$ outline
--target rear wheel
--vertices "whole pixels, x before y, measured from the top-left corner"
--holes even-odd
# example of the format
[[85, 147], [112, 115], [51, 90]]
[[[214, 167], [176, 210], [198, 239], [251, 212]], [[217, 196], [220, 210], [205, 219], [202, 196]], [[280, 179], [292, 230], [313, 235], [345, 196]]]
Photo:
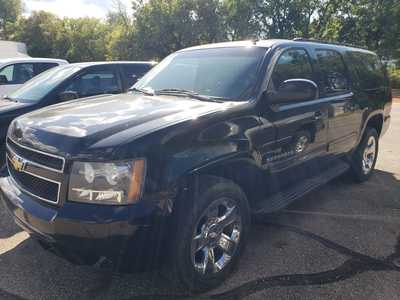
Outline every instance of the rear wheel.
[[231, 274], [244, 248], [246, 241], [250, 224], [250, 218], [249, 209], [246, 197], [240, 188], [231, 181], [215, 177], [208, 176], [200, 185], [200, 191], [184, 215], [178, 215], [182, 220], [178, 228], [173, 254], [175, 277], [181, 285], [193, 292], [202, 292], [217, 286]]
[[359, 182], [363, 182], [369, 179], [373, 173], [378, 155], [379, 145], [379, 137], [375, 128], [367, 127], [364, 135], [357, 149], [354, 153], [352, 159], [352, 172], [356, 181]]

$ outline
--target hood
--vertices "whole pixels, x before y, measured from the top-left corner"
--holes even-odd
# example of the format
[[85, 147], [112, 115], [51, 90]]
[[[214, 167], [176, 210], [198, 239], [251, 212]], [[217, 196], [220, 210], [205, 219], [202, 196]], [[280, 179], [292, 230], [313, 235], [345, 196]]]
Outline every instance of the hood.
[[8, 100], [4, 99], [0, 99], [0, 143], [3, 143], [7, 133], [7, 130], [11, 121], [16, 117], [32, 110], [35, 107], [31, 104], [15, 102]]
[[70, 102], [42, 109], [23, 116], [14, 121], [10, 133], [11, 137], [21, 143], [45, 151], [66, 155], [72, 155], [95, 148], [115, 147], [120, 144], [129, 142], [150, 133], [181, 122], [198, 118], [203, 115], [223, 110], [238, 104], [233, 102], [218, 103], [201, 101], [182, 97], [160, 96], [150, 96], [131, 94], [123, 94], [121, 95], [105, 96]]

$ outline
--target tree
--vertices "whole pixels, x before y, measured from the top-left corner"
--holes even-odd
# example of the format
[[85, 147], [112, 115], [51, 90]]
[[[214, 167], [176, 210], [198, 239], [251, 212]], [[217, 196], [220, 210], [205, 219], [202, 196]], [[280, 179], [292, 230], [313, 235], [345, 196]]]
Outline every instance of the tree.
[[30, 55], [38, 57], [54, 57], [58, 55], [55, 50], [55, 46], [57, 42], [58, 36], [62, 31], [62, 23], [57, 17], [52, 14], [44, 12], [34, 12], [29, 18], [20, 18], [13, 26], [13, 33], [9, 36], [14, 40], [26, 43], [28, 48]]
[[112, 60], [132, 60], [136, 58], [134, 46], [135, 47], [133, 18], [128, 16], [127, 9], [123, 3], [119, 0], [114, 0], [114, 10], [109, 12], [107, 18], [107, 26], [110, 30], [108, 34], [106, 42], [107, 44], [107, 59]]
[[145, 59], [162, 58], [174, 51], [187, 47], [199, 44], [206, 43], [216, 42], [224, 39], [225, 37], [222, 27], [222, 20], [219, 13], [220, 3], [218, 0], [150, 0], [145, 3], [136, 3], [134, 19], [136, 47], [137, 55]]
[[29, 54], [35, 57], [51, 57], [64, 58], [71, 62], [89, 61], [102, 60], [106, 60], [106, 37], [108, 33], [107, 25], [101, 20], [93, 18], [87, 18], [71, 19], [69, 18], [61, 19], [50, 13], [41, 11], [32, 13], [28, 18], [20, 18], [13, 26], [13, 34], [10, 36], [13, 40], [27, 43]]
[[91, 18], [69, 19], [61, 19], [51, 14], [43, 12], [35, 12], [27, 17], [21, 16], [21, 0], [0, 0], [0, 37], [25, 42], [31, 55], [36, 56], [58, 57], [65, 58], [72, 62], [76, 61], [126, 59], [133, 60], [160, 59], [177, 50], [194, 45], [230, 40], [239, 40], [253, 38], [284, 38], [305, 37], [356, 44], [378, 52], [384, 58], [400, 58], [400, 5], [398, 0], [379, 0], [375, 1], [365, 0], [132, 0], [133, 15], [129, 15], [121, 0], [113, 0], [113, 8], [105, 20]]
[[224, 20], [225, 30], [227, 31], [227, 35], [230, 40], [234, 40], [247, 39], [254, 38], [260, 36], [261, 32], [260, 24], [257, 19], [256, 16], [258, 5], [258, 0], [224, 0], [222, 3], [222, 11]]
[[107, 51], [106, 46], [106, 38], [109, 31], [106, 24], [100, 20], [95, 18], [83, 18], [75, 19], [67, 18], [62, 21], [63, 33], [64, 34], [63, 41], [64, 45], [59, 44], [59, 49], [66, 50], [65, 56], [67, 60], [71, 62], [92, 61], [100, 61], [105, 60]]
[[377, 1], [355, 0], [351, 6], [347, 15], [343, 16], [340, 21], [342, 25], [339, 31], [338, 37], [339, 41], [350, 42], [354, 42], [369, 49], [377, 51], [382, 56], [388, 58], [396, 55], [396, 51], [400, 46], [400, 3], [396, 0], [381, 0]]
[[17, 21], [17, 20], [20, 16], [22, 12], [22, 5], [21, 0], [0, 0], [0, 39], [6, 39], [9, 33], [8, 27], [13, 23]]

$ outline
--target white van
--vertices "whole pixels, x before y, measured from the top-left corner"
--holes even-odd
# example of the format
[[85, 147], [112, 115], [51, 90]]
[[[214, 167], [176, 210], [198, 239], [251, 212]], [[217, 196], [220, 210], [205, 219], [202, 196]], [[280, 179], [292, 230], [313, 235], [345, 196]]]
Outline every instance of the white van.
[[0, 59], [8, 58], [21, 57], [29, 57], [28, 53], [27, 52], [27, 48], [25, 43], [9, 41], [6, 41], [0, 40]]
[[45, 71], [56, 66], [63, 65], [69, 63], [65, 60], [57, 59], [40, 58], [22, 57], [18, 57], [16, 58], [10, 58], [0, 59], [0, 97], [9, 94], [17, 89], [28, 80]]

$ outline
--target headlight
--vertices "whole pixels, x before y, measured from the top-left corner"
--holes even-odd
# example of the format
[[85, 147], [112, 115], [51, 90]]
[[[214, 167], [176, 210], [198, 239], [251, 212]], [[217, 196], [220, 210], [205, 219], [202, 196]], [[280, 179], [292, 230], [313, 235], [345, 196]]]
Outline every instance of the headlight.
[[137, 159], [137, 160], [125, 162], [100, 163], [94, 162], [74, 162], [72, 168], [69, 185], [68, 199], [71, 201], [100, 204], [115, 205], [125, 205], [135, 203], [140, 199], [144, 183], [146, 168], [146, 161], [143, 159]]

